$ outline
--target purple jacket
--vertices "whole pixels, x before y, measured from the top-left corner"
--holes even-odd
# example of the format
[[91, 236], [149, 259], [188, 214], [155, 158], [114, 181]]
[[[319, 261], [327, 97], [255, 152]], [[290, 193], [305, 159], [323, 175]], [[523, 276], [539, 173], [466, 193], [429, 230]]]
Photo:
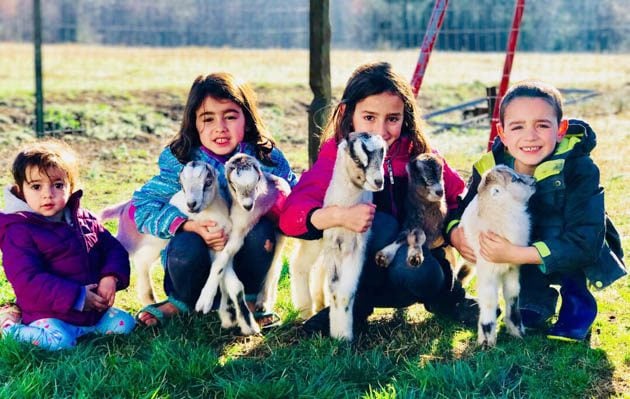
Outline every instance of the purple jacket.
[[102, 277], [111, 275], [118, 279], [117, 290], [125, 289], [129, 284], [130, 269], [128, 253], [120, 243], [102, 226], [94, 215], [78, 207], [82, 191], [72, 194], [67, 204], [65, 218], [73, 223], [51, 221], [36, 213], [22, 200], [17, 198], [8, 187], [5, 191], [5, 213], [0, 213], [0, 248], [2, 252], [5, 273], [15, 292], [17, 304], [22, 311], [23, 323], [28, 324], [41, 318], [56, 318], [74, 325], [90, 326], [96, 324], [102, 316], [102, 312], [94, 311], [78, 311], [73, 308], [82, 292], [85, 285], [99, 282]]

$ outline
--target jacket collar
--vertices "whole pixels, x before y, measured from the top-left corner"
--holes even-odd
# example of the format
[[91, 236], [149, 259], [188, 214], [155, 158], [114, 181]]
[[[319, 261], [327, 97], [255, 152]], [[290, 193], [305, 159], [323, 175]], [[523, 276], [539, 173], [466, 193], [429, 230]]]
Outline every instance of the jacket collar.
[[[5, 207], [4, 212], [7, 214], [14, 214], [22, 212], [27, 212], [37, 214], [27, 203], [16, 195], [15, 190], [17, 187], [10, 185], [4, 187], [4, 193]], [[71, 195], [66, 206], [65, 219], [67, 220], [69, 216], [68, 213], [71, 215], [75, 214], [78, 210], [80, 205], [80, 199], [83, 193], [82, 190], [78, 190]]]

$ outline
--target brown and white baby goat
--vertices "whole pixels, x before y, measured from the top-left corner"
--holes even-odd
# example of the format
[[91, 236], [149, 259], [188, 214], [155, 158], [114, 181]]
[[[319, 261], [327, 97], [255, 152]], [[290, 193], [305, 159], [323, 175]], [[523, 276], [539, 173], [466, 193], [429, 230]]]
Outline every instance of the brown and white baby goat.
[[420, 266], [424, 259], [422, 247], [425, 242], [431, 245], [441, 238], [443, 223], [447, 209], [444, 194], [443, 169], [443, 160], [438, 156], [432, 153], [421, 154], [407, 163], [408, 181], [408, 190], [406, 200], [406, 217], [402, 231], [394, 242], [382, 249], [376, 255], [376, 264], [382, 267], [388, 267], [394, 258], [400, 247], [406, 242], [408, 246], [407, 255], [407, 265], [412, 266]]

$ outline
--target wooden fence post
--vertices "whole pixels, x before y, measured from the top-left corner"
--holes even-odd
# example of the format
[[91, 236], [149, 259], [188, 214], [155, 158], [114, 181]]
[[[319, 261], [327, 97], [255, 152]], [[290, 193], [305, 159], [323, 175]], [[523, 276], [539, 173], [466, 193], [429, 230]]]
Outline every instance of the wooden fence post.
[[310, 33], [309, 37], [310, 41], [309, 83], [313, 94], [313, 99], [309, 107], [308, 134], [308, 146], [309, 164], [312, 165], [316, 159], [319, 147], [319, 138], [327, 121], [330, 109], [331, 97], [330, 56], [330, 44], [331, 32], [329, 16], [329, 0], [310, 0], [310, 9], [309, 13]]

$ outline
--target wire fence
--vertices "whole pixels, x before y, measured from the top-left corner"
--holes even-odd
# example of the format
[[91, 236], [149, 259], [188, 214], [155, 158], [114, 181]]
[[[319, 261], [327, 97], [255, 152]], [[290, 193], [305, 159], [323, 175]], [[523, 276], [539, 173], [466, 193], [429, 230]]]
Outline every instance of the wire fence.
[[[250, 48], [308, 48], [309, 0], [303, 0], [140, 0], [48, 0], [42, 3], [43, 39], [45, 43], [73, 42], [91, 44], [142, 46], [196, 46]], [[520, 51], [571, 51], [626, 52], [630, 51], [630, 0], [529, 0], [526, 5], [519, 46]], [[349, 49], [394, 49], [418, 47], [422, 41], [434, 0], [331, 0], [332, 47]], [[515, 2], [510, 0], [450, 0], [435, 49], [454, 51], [504, 51]], [[0, 0], [0, 41], [32, 41], [32, 1], [16, 0]]]

